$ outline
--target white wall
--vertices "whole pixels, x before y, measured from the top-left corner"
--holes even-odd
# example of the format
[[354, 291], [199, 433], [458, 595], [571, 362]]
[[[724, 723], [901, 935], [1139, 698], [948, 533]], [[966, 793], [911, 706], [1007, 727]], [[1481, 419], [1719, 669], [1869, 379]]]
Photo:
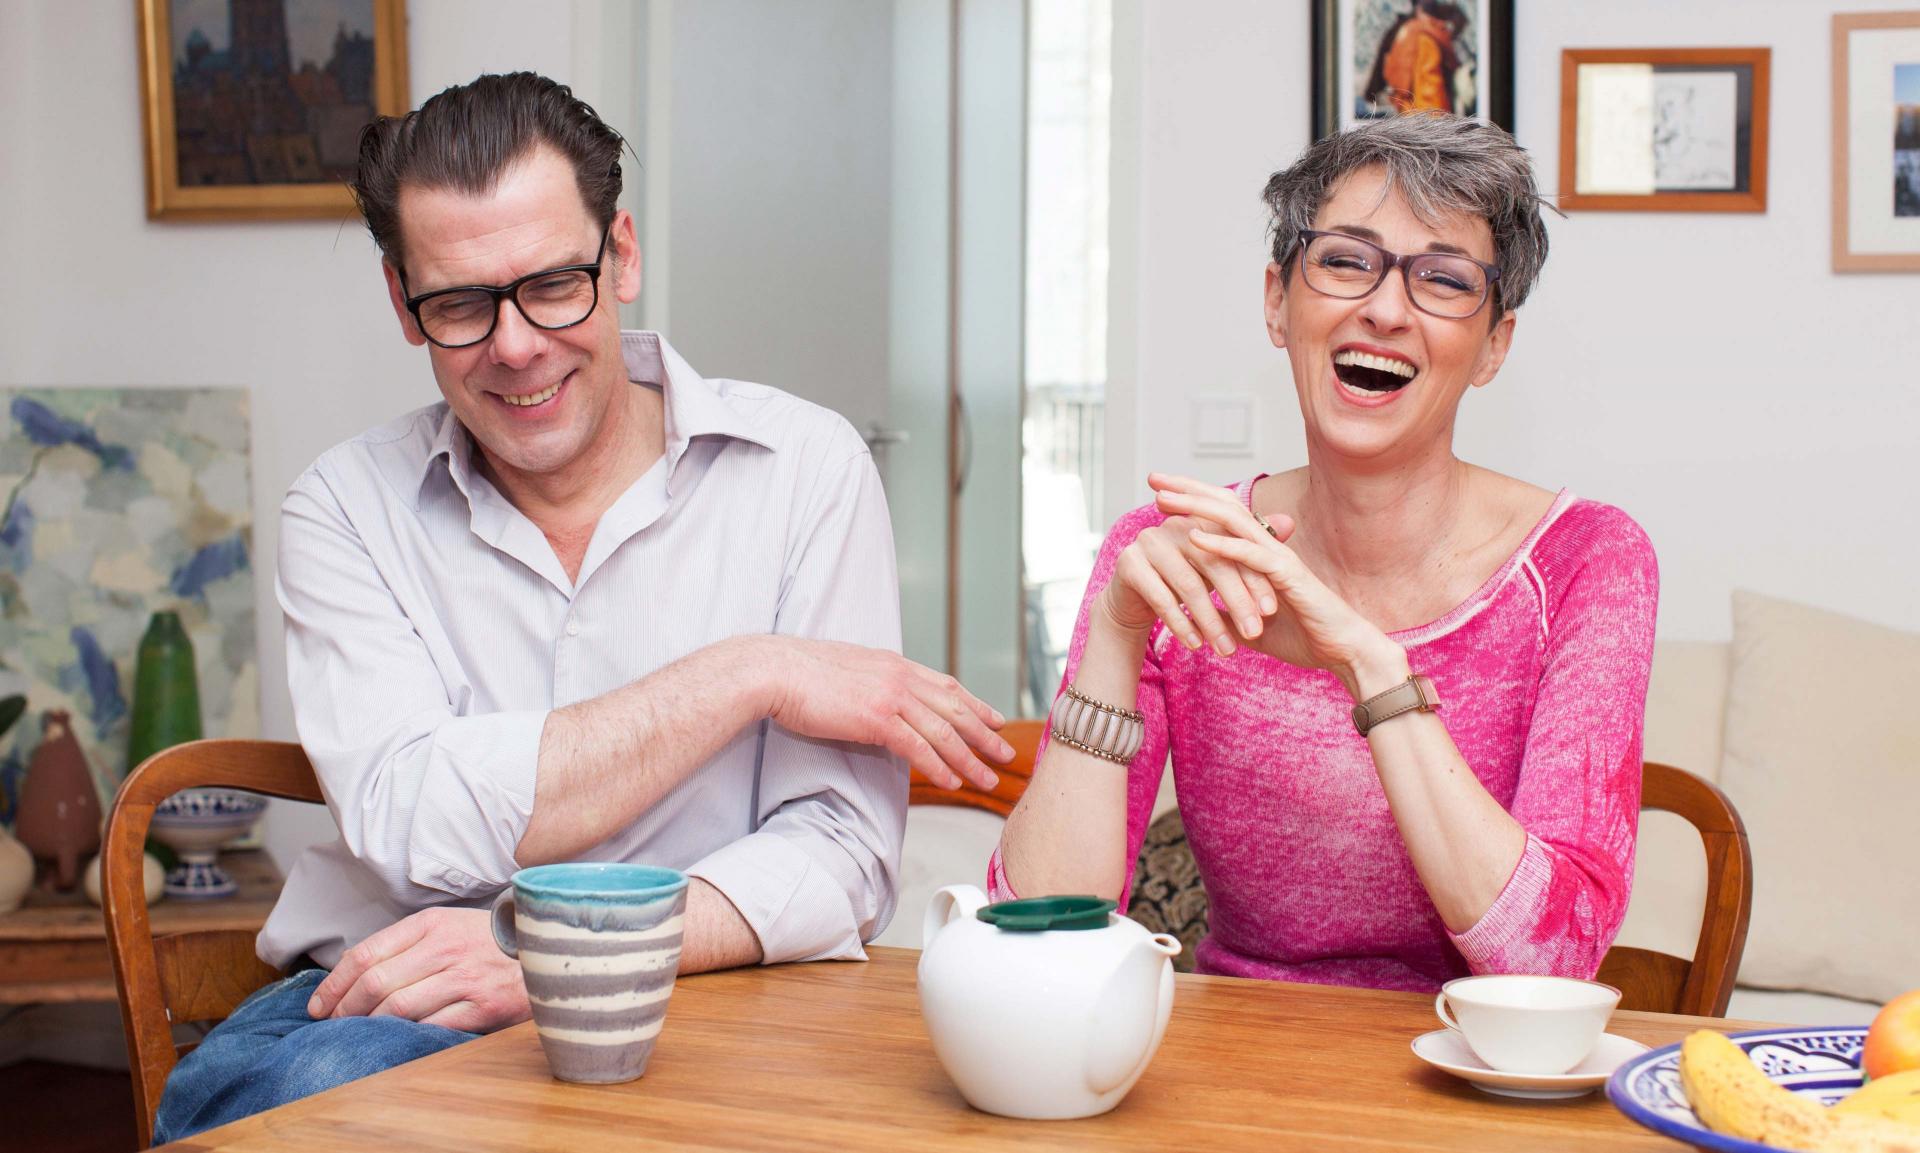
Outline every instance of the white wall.
[[667, 306], [675, 348], [704, 374], [765, 382], [835, 409], [861, 427], [887, 416], [893, 5], [861, 0], [817, 0], [801, 6], [766, 0], [675, 0], [670, 5], [671, 83], [668, 241], [673, 257]]
[[[1913, 497], [1912, 463], [1920, 453], [1920, 274], [1835, 275], [1829, 271], [1830, 17], [1834, 11], [1912, 8], [1912, 0], [1620, 0], [1607, 4], [1521, 3], [1516, 30], [1516, 137], [1533, 153], [1544, 190], [1557, 184], [1560, 49], [1567, 47], [1763, 45], [1773, 48], [1770, 208], [1760, 215], [1584, 213], [1550, 221], [1553, 250], [1537, 292], [1522, 311], [1515, 350], [1498, 380], [1466, 398], [1456, 445], [1464, 459], [1625, 507], [1651, 533], [1662, 563], [1661, 635], [1674, 639], [1723, 639], [1730, 633], [1729, 590], [1743, 586], [1907, 628], [1920, 628], [1920, 501]], [[1116, 227], [1114, 269], [1136, 271], [1128, 299], [1115, 281], [1112, 367], [1116, 423], [1110, 428], [1108, 506], [1114, 512], [1143, 502], [1148, 469], [1185, 470], [1222, 480], [1297, 466], [1304, 452], [1286, 359], [1266, 342], [1259, 303], [1265, 254], [1260, 186], [1308, 142], [1309, 7], [1305, 0], [1223, 0], [1177, 5], [1117, 0], [1114, 134]], [[1257, 396], [1258, 453], [1246, 459], [1195, 458], [1188, 449], [1190, 396], [1204, 392]]]
[[[424, 353], [401, 340], [377, 270], [377, 252], [356, 216], [345, 221], [237, 224], [157, 223], [146, 220], [134, 8], [124, 0], [27, 0], [0, 5], [0, 249], [0, 386], [246, 386], [252, 390], [254, 549], [263, 736], [293, 737], [279, 611], [271, 590], [279, 501], [290, 483], [324, 449], [396, 414], [439, 398]], [[566, 0], [410, 0], [410, 86], [414, 102], [483, 72], [528, 68], [566, 81], [575, 75], [574, 4]], [[280, 804], [269, 811], [267, 840], [280, 858], [330, 828], [321, 810]], [[590, 72], [601, 57], [581, 46]], [[593, 85], [580, 81], [582, 95], [593, 101]]]

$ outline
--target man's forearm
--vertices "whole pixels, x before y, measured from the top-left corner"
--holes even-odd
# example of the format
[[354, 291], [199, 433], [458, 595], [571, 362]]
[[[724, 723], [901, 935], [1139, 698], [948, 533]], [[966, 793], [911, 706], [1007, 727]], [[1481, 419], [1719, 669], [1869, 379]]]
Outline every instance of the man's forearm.
[[722, 892], [702, 879], [694, 878], [689, 886], [679, 973], [688, 974], [758, 964], [763, 958], [763, 948], [756, 934], [740, 912]]
[[705, 647], [641, 679], [589, 700], [552, 711], [543, 730], [539, 748], [534, 809], [514, 855], [521, 867], [566, 860], [630, 824], [715, 754], [744, 727], [768, 715], [770, 695], [764, 669], [768, 663], [756, 649], [767, 638], [737, 637]]

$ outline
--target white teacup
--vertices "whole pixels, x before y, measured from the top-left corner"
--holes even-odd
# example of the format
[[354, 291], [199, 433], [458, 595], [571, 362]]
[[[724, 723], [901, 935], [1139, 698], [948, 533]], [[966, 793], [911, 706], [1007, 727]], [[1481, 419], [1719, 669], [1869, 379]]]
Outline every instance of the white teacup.
[[1503, 1072], [1554, 1075], [1570, 1071], [1592, 1052], [1621, 996], [1620, 990], [1598, 982], [1563, 977], [1524, 975], [1482, 975], [1456, 979], [1445, 984], [1436, 999], [1436, 1013], [1444, 1024], [1463, 1035], [1470, 1048], [1490, 1067]]

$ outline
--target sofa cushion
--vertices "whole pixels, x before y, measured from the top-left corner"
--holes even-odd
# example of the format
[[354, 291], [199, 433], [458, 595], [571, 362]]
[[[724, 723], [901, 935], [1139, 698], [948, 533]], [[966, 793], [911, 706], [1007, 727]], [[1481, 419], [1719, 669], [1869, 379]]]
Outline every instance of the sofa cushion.
[[[1643, 759], [1675, 766], [1711, 781], [1717, 778], [1721, 754], [1720, 743], [1728, 670], [1728, 646], [1723, 643], [1661, 641], [1655, 645], [1648, 694]], [[1630, 904], [1616, 943], [1655, 950], [1691, 959], [1698, 938], [1706, 892], [1706, 859], [1699, 835], [1683, 818], [1664, 812], [1642, 812]]]
[[1920, 956], [1913, 948], [1914, 927], [1920, 924], [1920, 870], [1914, 867], [1914, 845], [1920, 819], [1920, 708], [1900, 696], [1904, 687], [1920, 683], [1920, 636], [1756, 594], [1736, 592], [1721, 784], [1745, 819], [1755, 863], [1754, 907], [1741, 983], [1769, 988], [1806, 990], [1880, 1002], [1920, 985]]
[[1181, 942], [1183, 949], [1172, 961], [1176, 972], [1194, 972], [1194, 950], [1207, 932], [1209, 901], [1185, 833], [1182, 818], [1176, 807], [1159, 815], [1149, 824], [1136, 865], [1126, 914], [1150, 932], [1171, 934]]
[[1846, 999], [1823, 994], [1794, 991], [1764, 990], [1736, 986], [1726, 1016], [1730, 1018], [1772, 1024], [1807, 1026], [1867, 1026], [1881, 1007], [1874, 1003]]
[[1729, 646], [1722, 642], [1663, 641], [1656, 642], [1650, 674], [1644, 736], [1644, 759], [1682, 768], [1709, 781], [1717, 781], [1722, 754], [1722, 731], [1729, 674]]

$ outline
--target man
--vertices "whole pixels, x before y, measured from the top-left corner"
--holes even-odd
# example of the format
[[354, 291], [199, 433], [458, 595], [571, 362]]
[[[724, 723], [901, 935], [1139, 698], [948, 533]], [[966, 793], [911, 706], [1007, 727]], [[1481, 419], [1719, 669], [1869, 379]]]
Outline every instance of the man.
[[952, 680], [901, 659], [890, 526], [877, 476], [860, 437], [838, 416], [767, 387], [703, 379], [656, 334], [619, 331], [614, 304], [636, 299], [642, 273], [632, 217], [618, 209], [620, 138], [562, 85], [525, 73], [480, 78], [366, 130], [355, 184], [404, 336], [427, 351], [444, 400], [331, 450], [294, 484], [283, 506], [278, 586], [298, 733], [317, 770], [341, 837], [300, 857], [258, 944], [262, 958], [295, 974], [257, 994], [175, 1069], [159, 1111], [157, 1138], [170, 1141], [528, 1018], [520, 969], [492, 944], [485, 908], [519, 867], [564, 860], [623, 860], [670, 866], [690, 873], [681, 972], [795, 960], [856, 957], [891, 917], [907, 790], [898, 755], [948, 787], [995, 781], [974, 750], [1006, 761], [999, 716]]

